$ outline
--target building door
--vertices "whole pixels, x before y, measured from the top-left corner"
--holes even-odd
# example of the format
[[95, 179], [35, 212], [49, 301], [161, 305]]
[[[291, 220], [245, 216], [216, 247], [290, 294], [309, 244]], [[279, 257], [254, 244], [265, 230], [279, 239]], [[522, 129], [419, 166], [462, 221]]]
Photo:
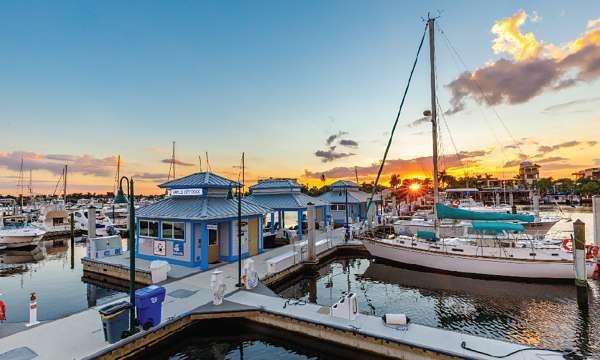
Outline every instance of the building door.
[[259, 234], [258, 232], [259, 222], [257, 217], [253, 217], [248, 220], [248, 231], [249, 251], [250, 255], [258, 255], [258, 242]]
[[208, 242], [208, 263], [215, 263], [219, 261], [219, 239], [218, 224], [207, 224]]

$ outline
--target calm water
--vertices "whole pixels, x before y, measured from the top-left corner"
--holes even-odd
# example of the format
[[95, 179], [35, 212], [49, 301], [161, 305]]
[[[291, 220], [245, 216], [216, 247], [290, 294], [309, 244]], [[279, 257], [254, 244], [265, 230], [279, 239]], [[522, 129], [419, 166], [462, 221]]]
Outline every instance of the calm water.
[[140, 354], [137, 359], [163, 359], [178, 360], [243, 359], [247, 360], [280, 359], [298, 360], [303, 359], [369, 359], [373, 357], [345, 347], [334, 347], [323, 341], [305, 338], [296, 334], [287, 334], [279, 330], [242, 321], [226, 320], [202, 321], [182, 331]]
[[51, 320], [66, 316], [85, 309], [90, 306], [101, 305], [123, 294], [98, 287], [94, 285], [89, 285], [81, 281], [83, 271], [80, 259], [86, 255], [86, 243], [75, 243], [75, 255], [74, 268], [71, 270], [70, 249], [69, 241], [64, 241], [64, 245], [49, 241], [42, 244], [47, 250], [47, 255], [45, 259], [36, 262], [31, 256], [31, 251], [15, 250], [0, 250], [0, 261], [6, 263], [16, 263], [20, 264], [20, 269], [13, 271], [0, 271], [0, 297], [7, 305], [7, 322], [19, 322], [28, 321], [29, 312], [28, 308], [30, 293], [36, 291], [38, 307], [38, 320]]
[[410, 270], [368, 259], [337, 260], [321, 269], [318, 277], [311, 279], [302, 279], [278, 291], [281, 296], [302, 299], [327, 306], [334, 304], [345, 291], [357, 293], [360, 313], [378, 316], [388, 313], [405, 313], [416, 323], [487, 337], [554, 349], [574, 349], [584, 355], [600, 355], [600, 287], [597, 281], [591, 281], [590, 311], [587, 316], [578, 310], [574, 285], [549, 285], [473, 279]]

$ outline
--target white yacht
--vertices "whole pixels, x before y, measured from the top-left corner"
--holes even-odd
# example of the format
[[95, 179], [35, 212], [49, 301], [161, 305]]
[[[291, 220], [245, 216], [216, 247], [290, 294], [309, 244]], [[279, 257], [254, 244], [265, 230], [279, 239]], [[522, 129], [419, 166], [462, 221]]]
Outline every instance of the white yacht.
[[50, 236], [64, 233], [70, 231], [69, 216], [68, 212], [66, 210], [64, 200], [53, 199], [49, 203], [45, 204], [40, 207], [40, 214], [37, 221], [31, 225], [46, 231], [46, 236]]
[[5, 225], [4, 219], [0, 216], [0, 249], [13, 248], [17, 248], [32, 245], [36, 245], [41, 240], [45, 233], [45, 231], [31, 226], [27, 224], [23, 224]]
[[[117, 234], [117, 231], [109, 217], [104, 214], [101, 208], [96, 208], [96, 222], [95, 220], [96, 228], [96, 236], [108, 236]], [[74, 211], [75, 229], [80, 231], [85, 234], [89, 233], [88, 232], [88, 209], [82, 209]]]

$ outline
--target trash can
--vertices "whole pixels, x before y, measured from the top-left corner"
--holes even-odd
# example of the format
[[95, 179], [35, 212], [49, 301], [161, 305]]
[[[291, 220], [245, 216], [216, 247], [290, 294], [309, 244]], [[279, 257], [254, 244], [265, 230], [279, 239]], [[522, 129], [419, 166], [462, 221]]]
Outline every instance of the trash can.
[[136, 290], [136, 299], [135, 301], [137, 317], [138, 322], [144, 330], [146, 330], [161, 323], [162, 302], [164, 302], [166, 290], [163, 287], [155, 285], [150, 285], [150, 286]]
[[129, 322], [129, 313], [131, 306], [129, 302], [123, 301], [121, 302], [106, 306], [100, 309], [99, 310], [102, 322], [105, 341], [106, 341], [112, 344], [128, 336]]

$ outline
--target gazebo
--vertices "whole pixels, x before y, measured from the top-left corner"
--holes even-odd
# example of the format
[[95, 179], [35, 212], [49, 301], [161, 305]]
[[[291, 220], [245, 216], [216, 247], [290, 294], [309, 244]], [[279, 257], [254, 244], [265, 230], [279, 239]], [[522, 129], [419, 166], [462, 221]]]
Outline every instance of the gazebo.
[[273, 210], [270, 215], [270, 232], [274, 235], [276, 230], [281, 230], [285, 228], [285, 213], [291, 211], [296, 212], [298, 220], [298, 239], [302, 240], [302, 224], [304, 217], [304, 213], [307, 209], [308, 204], [311, 203], [316, 206], [316, 221], [323, 230], [326, 224], [328, 203], [319, 199], [307, 195], [301, 192], [302, 186], [294, 179], [271, 179], [259, 181], [256, 185], [250, 186], [251, 194], [247, 199], [259, 205], [269, 208]]
[[[186, 266], [207, 269], [210, 263], [222, 261], [234, 261], [238, 259], [238, 199], [232, 196], [232, 188], [239, 188], [240, 184], [210, 172], [201, 172], [160, 184], [160, 188], [169, 189], [169, 196], [155, 203], [139, 208], [136, 213], [136, 257], [148, 260], [165, 260], [170, 263]], [[258, 254], [263, 252], [263, 223], [265, 214], [273, 211], [242, 198], [241, 210], [242, 258]]]
[[[346, 204], [348, 207], [347, 214], [350, 222], [354, 222], [355, 219], [363, 220], [367, 218], [366, 207], [370, 197], [370, 194], [361, 191], [359, 185], [351, 181], [345, 180], [339, 180], [330, 185], [331, 190], [318, 198], [330, 204], [330, 212], [334, 223], [346, 223]], [[374, 207], [377, 213], [379, 213], [379, 206], [382, 201], [375, 196], [371, 207]]]

